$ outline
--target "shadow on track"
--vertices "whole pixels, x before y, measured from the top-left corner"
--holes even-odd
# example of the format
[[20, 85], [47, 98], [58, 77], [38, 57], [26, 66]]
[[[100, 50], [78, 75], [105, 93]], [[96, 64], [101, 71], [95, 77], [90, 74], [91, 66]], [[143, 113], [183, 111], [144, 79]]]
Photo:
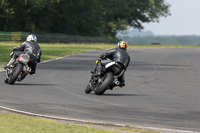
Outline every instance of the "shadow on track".
[[39, 84], [25, 83], [16, 83], [13, 85], [24, 86], [57, 86], [57, 84]]
[[[146, 94], [102, 94], [104, 95], [100, 95], [103, 96], [149, 96]], [[94, 95], [95, 95], [95, 94], [94, 93]]]

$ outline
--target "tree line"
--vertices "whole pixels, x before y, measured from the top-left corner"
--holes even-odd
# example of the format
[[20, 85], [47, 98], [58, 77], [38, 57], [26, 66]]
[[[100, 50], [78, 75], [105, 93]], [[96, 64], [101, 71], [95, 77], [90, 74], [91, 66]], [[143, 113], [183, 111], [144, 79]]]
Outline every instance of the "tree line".
[[160, 17], [166, 16], [170, 15], [169, 9], [170, 5], [163, 0], [0, 0], [0, 31], [21, 31], [26, 32], [49, 33], [61, 33], [73, 35], [86, 36], [95, 36], [108, 37], [112, 38], [115, 37], [117, 32], [125, 30], [130, 27], [141, 29], [143, 28], [142, 24], [145, 23], [158, 21]]

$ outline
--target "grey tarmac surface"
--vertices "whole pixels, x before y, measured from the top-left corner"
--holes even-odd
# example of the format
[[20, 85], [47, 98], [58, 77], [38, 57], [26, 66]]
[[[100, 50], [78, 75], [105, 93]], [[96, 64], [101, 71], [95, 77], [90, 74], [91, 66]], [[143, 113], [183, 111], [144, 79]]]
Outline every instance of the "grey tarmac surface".
[[36, 75], [32, 76], [29, 75], [24, 81], [18, 82], [14, 85], [8, 85], [4, 83], [5, 72], [0, 72], [0, 106], [4, 106], [10, 108], [33, 113], [61, 117], [91, 121], [96, 122], [114, 123], [121, 124], [138, 126], [162, 128], [193, 131], [200, 131], [200, 49], [188, 48], [151, 48], [147, 49], [128, 49], [131, 59], [130, 65], [126, 73], [126, 87], [122, 88], [117, 87], [112, 90], [106, 91], [104, 95], [98, 96], [93, 93], [86, 95], [84, 91], [91, 75], [90, 71], [94, 69], [96, 60], [101, 53], [106, 50], [96, 50], [69, 56], [61, 59], [39, 64], [37, 70]]

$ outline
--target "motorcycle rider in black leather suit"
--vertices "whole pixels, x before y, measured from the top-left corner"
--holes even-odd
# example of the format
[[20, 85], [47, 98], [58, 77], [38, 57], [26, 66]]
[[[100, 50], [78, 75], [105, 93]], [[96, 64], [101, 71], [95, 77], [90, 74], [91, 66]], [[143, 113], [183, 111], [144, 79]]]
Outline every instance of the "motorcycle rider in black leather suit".
[[[112, 49], [106, 52], [99, 56], [102, 60], [97, 62], [93, 75], [94, 76], [96, 77], [101, 75], [102, 65], [104, 66], [108, 63], [112, 61], [117, 61], [121, 62], [125, 65], [125, 69], [127, 69], [128, 66], [130, 61], [130, 57], [126, 50], [127, 48], [127, 43], [125, 41], [122, 41], [118, 42], [117, 48]], [[118, 80], [120, 81], [120, 85], [119, 86], [121, 87], [125, 86], [125, 75], [123, 74]], [[106, 58], [110, 59], [111, 60], [106, 60]]]
[[13, 51], [11, 53], [11, 59], [7, 65], [8, 66], [4, 67], [5, 69], [11, 67], [12, 67], [13, 63], [14, 63], [18, 56], [17, 52], [19, 52], [27, 54], [30, 56], [30, 61], [29, 59], [28, 65], [31, 69], [31, 72], [28, 74], [35, 74], [37, 63], [41, 62], [40, 61], [42, 52], [40, 47], [37, 42], [37, 38], [34, 34], [30, 34], [27, 38], [25, 42], [18, 46], [13, 48]]

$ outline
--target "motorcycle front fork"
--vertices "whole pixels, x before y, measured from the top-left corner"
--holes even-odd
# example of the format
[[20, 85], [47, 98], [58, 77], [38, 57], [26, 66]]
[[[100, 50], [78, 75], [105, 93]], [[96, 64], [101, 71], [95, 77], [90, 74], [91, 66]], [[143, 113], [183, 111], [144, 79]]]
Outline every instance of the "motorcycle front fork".
[[[13, 65], [15, 61], [15, 59], [13, 58], [11, 58], [7, 65], [7, 66]], [[11, 66], [11, 67], [12, 67], [13, 66]]]

